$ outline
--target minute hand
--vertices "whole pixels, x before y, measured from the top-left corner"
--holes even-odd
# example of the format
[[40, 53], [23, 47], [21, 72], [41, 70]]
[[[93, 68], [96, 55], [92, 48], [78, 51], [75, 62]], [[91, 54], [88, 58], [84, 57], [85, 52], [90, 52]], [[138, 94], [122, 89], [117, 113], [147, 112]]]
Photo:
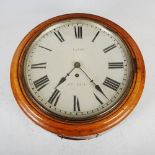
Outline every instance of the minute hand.
[[85, 71], [80, 67], [79, 68], [87, 77], [90, 81], [91, 82], [95, 85], [95, 89], [99, 91], [101, 93], [109, 100], [105, 94], [102, 90], [99, 85], [96, 84], [93, 80], [94, 79], [91, 79]]

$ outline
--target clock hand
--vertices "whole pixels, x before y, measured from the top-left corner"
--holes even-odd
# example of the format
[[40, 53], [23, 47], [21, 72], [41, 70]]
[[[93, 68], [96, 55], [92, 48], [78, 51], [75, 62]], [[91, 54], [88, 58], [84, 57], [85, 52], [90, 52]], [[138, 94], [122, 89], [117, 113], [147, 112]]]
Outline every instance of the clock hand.
[[95, 89], [99, 91], [101, 93], [109, 100], [105, 94], [102, 90], [99, 85], [96, 84], [93, 80], [94, 79], [91, 79], [85, 71], [80, 67], [79, 68], [87, 77], [90, 81], [91, 82], [95, 85]]
[[66, 81], [67, 75], [68, 77], [71, 73], [75, 68], [76, 67], [73, 67], [70, 72], [67, 73], [66, 76], [62, 77], [56, 86], [55, 89], [64, 82]]
[[70, 75], [70, 74], [75, 68], [79, 68], [80, 67], [80, 63], [79, 62], [75, 62], [74, 65], [75, 66], [71, 69], [72, 70], [65, 75], [67, 76], [62, 77], [56, 86], [55, 89], [61, 84], [66, 81], [66, 77]]
[[95, 85], [95, 88], [101, 93], [109, 100], [102, 90], [99, 85]]

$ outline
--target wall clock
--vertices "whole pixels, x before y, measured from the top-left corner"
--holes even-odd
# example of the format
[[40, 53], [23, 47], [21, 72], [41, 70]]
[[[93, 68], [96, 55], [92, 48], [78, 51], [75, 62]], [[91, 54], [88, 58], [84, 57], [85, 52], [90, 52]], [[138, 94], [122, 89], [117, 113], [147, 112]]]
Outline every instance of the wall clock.
[[121, 121], [134, 109], [141, 95], [144, 86], [145, 76], [145, 71], [144, 62], [140, 51], [135, 42], [128, 33], [116, 24], [109, 20], [95, 15], [79, 13], [63, 15], [48, 20], [35, 27], [22, 41], [18, 47], [13, 58], [11, 68], [11, 84], [13, 92], [17, 102], [23, 111], [37, 124], [45, 129], [62, 137], [73, 139], [86, 139], [98, 136], [103, 132], [119, 123]]

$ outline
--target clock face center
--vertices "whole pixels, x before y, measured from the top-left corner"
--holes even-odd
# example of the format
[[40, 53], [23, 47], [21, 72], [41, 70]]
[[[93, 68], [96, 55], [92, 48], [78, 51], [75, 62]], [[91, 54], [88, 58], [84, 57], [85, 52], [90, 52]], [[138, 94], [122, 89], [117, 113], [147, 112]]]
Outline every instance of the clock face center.
[[80, 68], [81, 64], [79, 62], [75, 62], [74, 65], [75, 68]]
[[131, 57], [127, 48], [119, 37], [105, 27], [92, 21], [81, 19], [75, 19], [69, 20], [52, 25], [41, 33], [33, 42], [30, 46], [27, 52], [24, 63], [24, 78], [30, 94], [35, 100], [37, 105], [44, 109], [48, 113], [70, 120], [81, 120], [90, 119], [106, 113], [119, 104], [119, 101], [123, 99], [128, 91], [132, 82], [132, 72]]

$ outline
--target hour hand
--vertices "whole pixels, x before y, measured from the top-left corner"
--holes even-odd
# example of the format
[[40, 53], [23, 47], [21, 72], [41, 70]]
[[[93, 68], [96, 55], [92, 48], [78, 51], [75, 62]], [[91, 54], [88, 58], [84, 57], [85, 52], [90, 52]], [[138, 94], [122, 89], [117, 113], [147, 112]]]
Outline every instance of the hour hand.
[[61, 84], [66, 81], [66, 77], [62, 77], [59, 82], [56, 86], [55, 88], [56, 88]]
[[70, 73], [76, 68], [74, 67], [70, 70], [71, 71], [67, 73], [66, 76], [62, 77], [56, 86], [55, 89], [64, 82], [66, 81], [66, 77], [70, 75]]

